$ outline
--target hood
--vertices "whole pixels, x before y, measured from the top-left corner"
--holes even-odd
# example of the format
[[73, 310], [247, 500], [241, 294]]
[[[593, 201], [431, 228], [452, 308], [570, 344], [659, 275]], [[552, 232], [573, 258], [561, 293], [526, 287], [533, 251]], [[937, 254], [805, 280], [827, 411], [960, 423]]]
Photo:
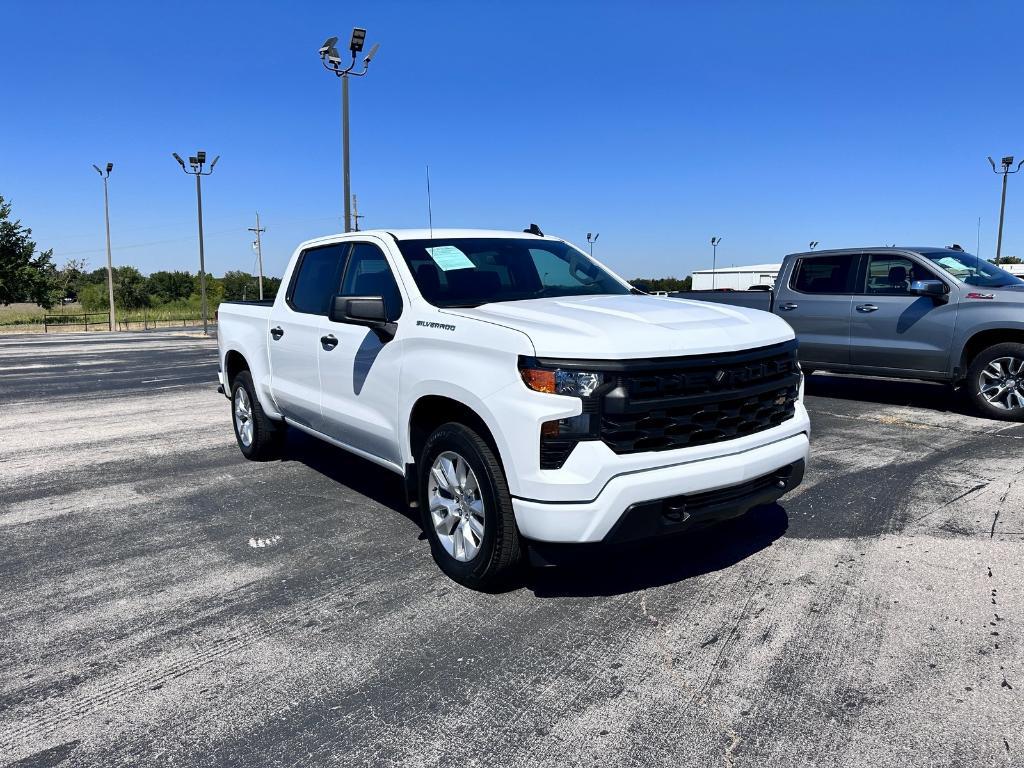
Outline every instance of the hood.
[[585, 359], [613, 359], [663, 357], [742, 350], [778, 343], [794, 338], [793, 330], [783, 320], [767, 312], [706, 302], [638, 295], [604, 295], [537, 299], [487, 304], [478, 307], [444, 310], [454, 314], [506, 326], [526, 333], [534, 345], [537, 356]]

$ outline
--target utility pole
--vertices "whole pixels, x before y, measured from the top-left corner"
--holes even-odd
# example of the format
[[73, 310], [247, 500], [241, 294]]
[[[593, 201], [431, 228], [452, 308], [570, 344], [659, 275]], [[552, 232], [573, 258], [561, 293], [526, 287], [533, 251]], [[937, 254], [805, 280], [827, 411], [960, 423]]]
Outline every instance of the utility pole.
[[346, 67], [342, 68], [341, 59], [336, 47], [337, 37], [328, 38], [318, 51], [325, 69], [335, 74], [342, 82], [342, 116], [343, 172], [345, 233], [352, 231], [349, 147], [349, 76], [361, 77], [366, 75], [370, 63], [379, 48], [379, 44], [374, 44], [363, 60], [363, 67], [361, 71], [354, 71], [358, 54], [362, 51], [366, 35], [366, 29], [355, 27], [350, 40], [351, 63]]
[[104, 190], [104, 201], [106, 236], [107, 263], [109, 330], [114, 331], [116, 327], [115, 310], [113, 290], [111, 243], [110, 232], [108, 186], [108, 180], [114, 164], [107, 162], [105, 175], [95, 163], [92, 167], [98, 172], [103, 180]]
[[256, 247], [258, 263], [259, 285], [259, 300], [264, 301], [263, 286], [263, 267], [261, 245], [261, 233], [266, 230], [260, 227], [259, 215], [256, 211], [256, 228], [248, 228], [248, 230], [256, 233]]
[[195, 176], [196, 182], [199, 242], [201, 308], [204, 336], [208, 336], [208, 320], [206, 290], [206, 281], [201, 187], [201, 177], [211, 175], [219, 158], [218, 154], [210, 164], [209, 169], [204, 171], [204, 167], [206, 160], [206, 151], [198, 151], [196, 155], [188, 157], [191, 170], [186, 169], [185, 163], [177, 153], [171, 153], [186, 174]]
[[987, 157], [994, 172], [1003, 176], [999, 223], [998, 229], [996, 257], [994, 264], [999, 265], [1001, 256], [1001, 248], [1004, 220], [1005, 206], [1008, 175], [1020, 171], [1021, 166], [1024, 165], [1024, 161], [1019, 162], [1015, 170], [1010, 171], [1010, 167], [1014, 164], [1014, 156], [1004, 156], [1001, 160], [1001, 164], [1002, 170], [997, 170], [995, 163], [992, 157]]
[[713, 258], [712, 281], [712, 290], [716, 290], [716, 279], [717, 249], [717, 245], [720, 244], [722, 238], [713, 236], [711, 239], [711, 244], [713, 248]]
[[359, 219], [365, 217], [358, 213], [357, 201], [357, 197], [354, 193], [352, 196], [353, 219], [354, 227], [354, 231], [360, 231], [359, 223]]

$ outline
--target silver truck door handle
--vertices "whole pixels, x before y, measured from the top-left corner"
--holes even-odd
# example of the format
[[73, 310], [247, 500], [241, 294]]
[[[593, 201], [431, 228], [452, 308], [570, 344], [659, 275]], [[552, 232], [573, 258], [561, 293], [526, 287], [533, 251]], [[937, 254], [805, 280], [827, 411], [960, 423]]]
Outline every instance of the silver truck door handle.
[[796, 303], [791, 302], [787, 302], [779, 306], [780, 311], [788, 311], [796, 309], [800, 306]]
[[876, 305], [872, 304], [863, 304], [856, 307], [859, 312], [868, 313], [876, 311], [880, 308]]
[[270, 333], [274, 340], [279, 340], [284, 334], [284, 330], [279, 326], [271, 329]]
[[332, 334], [320, 337], [321, 344], [324, 350], [329, 351], [334, 349], [338, 344], [338, 339]]

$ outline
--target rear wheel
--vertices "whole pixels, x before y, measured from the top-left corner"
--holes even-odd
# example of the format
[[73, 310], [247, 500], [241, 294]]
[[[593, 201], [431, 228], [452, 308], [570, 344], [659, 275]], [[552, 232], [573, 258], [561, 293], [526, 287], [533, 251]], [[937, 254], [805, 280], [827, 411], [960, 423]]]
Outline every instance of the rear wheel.
[[445, 424], [434, 431], [428, 439], [419, 463], [419, 494], [423, 525], [431, 544], [433, 556], [441, 569], [452, 579], [472, 589], [486, 590], [503, 586], [510, 578], [522, 561], [522, 548], [503, 468], [488, 443], [469, 427], [455, 422]]
[[279, 456], [285, 435], [285, 427], [283, 423], [272, 420], [264, 412], [256, 394], [250, 373], [242, 370], [232, 381], [232, 395], [231, 402], [234, 431], [239, 448], [245, 457], [252, 460], [267, 460]]
[[992, 418], [1015, 421], [1024, 421], [1024, 344], [1011, 342], [995, 345], [984, 350], [976, 356], [967, 371], [966, 390], [976, 409], [984, 415]]

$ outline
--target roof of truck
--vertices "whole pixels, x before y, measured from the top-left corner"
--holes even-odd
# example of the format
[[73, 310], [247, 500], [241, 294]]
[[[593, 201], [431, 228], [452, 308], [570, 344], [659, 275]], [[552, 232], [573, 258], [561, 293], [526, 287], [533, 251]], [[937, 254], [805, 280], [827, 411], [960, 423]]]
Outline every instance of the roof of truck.
[[316, 242], [334, 240], [339, 238], [375, 235], [379, 237], [389, 236], [397, 240], [444, 239], [463, 238], [513, 238], [536, 237], [540, 239], [553, 240], [560, 239], [554, 237], [533, 235], [523, 231], [447, 228], [423, 228], [421, 229], [379, 229], [361, 230], [357, 232], [339, 233], [316, 238], [307, 242]]
[[862, 247], [835, 249], [827, 249], [792, 253], [788, 256], [816, 256], [826, 254], [844, 254], [869, 252], [874, 253], [895, 253], [906, 252], [917, 253], [943, 251], [951, 253], [961, 253], [965, 252], [939, 246], [920, 246], [916, 247], [908, 246], [866, 246]]

